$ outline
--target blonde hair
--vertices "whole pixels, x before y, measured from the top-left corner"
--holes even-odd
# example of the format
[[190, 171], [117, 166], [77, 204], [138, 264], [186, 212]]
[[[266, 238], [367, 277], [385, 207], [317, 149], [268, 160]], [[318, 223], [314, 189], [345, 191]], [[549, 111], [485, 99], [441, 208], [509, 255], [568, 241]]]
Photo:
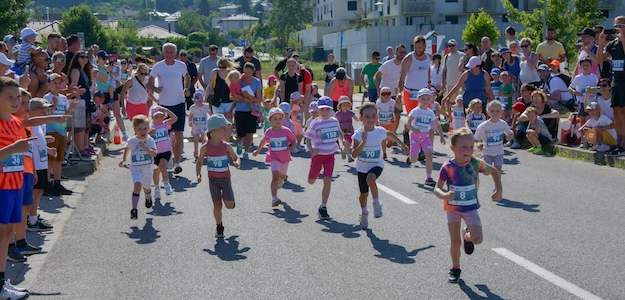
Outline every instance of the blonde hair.
[[621, 15], [616, 17], [615, 17], [614, 21], [615, 23], [619, 21], [625, 21], [625, 16]]
[[539, 95], [541, 97], [541, 101], [542, 103], [546, 103], [547, 99], [548, 99], [546, 94], [542, 91], [538, 90], [536, 90], [532, 92], [531, 95], [532, 99], [535, 95]]
[[228, 70], [233, 69], [239, 67], [239, 64], [231, 60], [231, 59], [227, 57], [223, 57], [219, 59], [217, 63], [217, 66], [225, 66]]
[[241, 75], [241, 73], [237, 70], [232, 70], [227, 74], [225, 82], [229, 85], [232, 83], [232, 78], [236, 75], [238, 75], [240, 79]]
[[524, 39], [523, 37], [520, 41], [521, 44], [526, 43], [531, 47], [532, 43], [532, 40], [530, 38], [526, 37]]
[[475, 105], [479, 104], [481, 108], [482, 104], [482, 101], [480, 99], [476, 98], [469, 102], [467, 110], [467, 114], [470, 113], [474, 106], [477, 106]]
[[537, 111], [535, 107], [531, 106], [527, 108], [526, 108], [525, 112], [527, 113], [525, 114], [533, 113], [537, 115]]
[[135, 128], [142, 124], [147, 123], [149, 126], [149, 120], [147, 116], [142, 114], [141, 114], [134, 116], [132, 119], [132, 124], [133, 128]]
[[471, 137], [473, 140], [474, 138], [473, 132], [467, 127], [463, 127], [461, 128], [453, 131], [451, 135], [451, 145], [454, 146], [456, 145], [459, 139], [466, 137]]
[[502, 105], [500, 101], [496, 100], [492, 100], [489, 102], [488, 103], [486, 107], [488, 111], [491, 107], [495, 106], [496, 107], [502, 108]]

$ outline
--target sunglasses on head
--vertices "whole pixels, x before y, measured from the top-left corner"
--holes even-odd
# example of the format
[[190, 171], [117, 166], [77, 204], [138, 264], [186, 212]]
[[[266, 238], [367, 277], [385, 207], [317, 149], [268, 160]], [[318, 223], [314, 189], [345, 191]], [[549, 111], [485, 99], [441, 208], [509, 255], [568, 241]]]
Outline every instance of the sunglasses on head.
[[298, 55], [294, 55], [291, 57], [295, 58], [299, 58], [301, 56]]

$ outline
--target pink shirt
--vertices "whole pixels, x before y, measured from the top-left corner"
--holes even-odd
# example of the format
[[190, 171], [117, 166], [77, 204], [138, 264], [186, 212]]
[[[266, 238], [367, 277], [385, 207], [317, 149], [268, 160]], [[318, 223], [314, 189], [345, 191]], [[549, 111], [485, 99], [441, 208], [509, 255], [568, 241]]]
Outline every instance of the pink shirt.
[[341, 133], [339, 121], [336, 118], [332, 117], [324, 121], [322, 118], [316, 118], [307, 129], [304, 135], [306, 138], [310, 138], [314, 149], [318, 149], [320, 155], [325, 155], [334, 154], [339, 148], [337, 142]]
[[229, 90], [231, 95], [243, 95], [243, 92], [241, 86], [241, 81], [240, 81], [236, 83], [231, 83], [229, 86]]
[[152, 123], [150, 127], [156, 131], [152, 137], [156, 144], [157, 153], [164, 153], [170, 151], [172, 151], [172, 147], [171, 143], [169, 139], [169, 131], [170, 127], [168, 123], [165, 122], [161, 124], [156, 124]]
[[289, 145], [295, 141], [296, 139], [292, 131], [287, 128], [283, 126], [280, 130], [274, 130], [273, 128], [269, 128], [265, 133], [263, 140], [267, 142], [269, 146], [268, 152], [266, 156], [266, 162], [277, 161], [281, 163], [288, 163], [291, 159]]

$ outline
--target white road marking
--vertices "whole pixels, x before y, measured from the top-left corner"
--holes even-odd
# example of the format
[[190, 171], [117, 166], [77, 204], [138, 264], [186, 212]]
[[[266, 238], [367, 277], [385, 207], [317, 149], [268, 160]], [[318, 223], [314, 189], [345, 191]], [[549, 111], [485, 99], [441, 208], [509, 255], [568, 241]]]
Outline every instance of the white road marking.
[[387, 187], [377, 182], [377, 186], [379, 190], [381, 190], [390, 195], [407, 204], [417, 204], [417, 202]]
[[592, 299], [601, 300], [601, 298], [587, 291], [564, 279], [535, 264], [505, 248], [492, 248], [493, 251], [510, 260], [524, 268], [539, 276], [561, 288], [582, 299]]

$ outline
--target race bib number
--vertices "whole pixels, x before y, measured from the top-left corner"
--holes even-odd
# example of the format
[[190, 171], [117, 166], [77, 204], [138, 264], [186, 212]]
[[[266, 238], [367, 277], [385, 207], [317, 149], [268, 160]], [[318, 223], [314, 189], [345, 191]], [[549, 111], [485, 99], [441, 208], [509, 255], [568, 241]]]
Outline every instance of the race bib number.
[[429, 131], [430, 125], [432, 121], [432, 117], [427, 115], [417, 115], [415, 119], [416, 126], [415, 127], [420, 131], [425, 132]]
[[384, 124], [388, 124], [392, 122], [393, 116], [393, 112], [391, 111], [380, 111], [379, 120], [380, 123]]
[[463, 118], [464, 116], [464, 112], [461, 110], [454, 110], [453, 113], [453, 117], [456, 118]]
[[208, 163], [208, 171], [215, 172], [227, 172], [228, 170], [228, 165], [229, 163], [227, 155], [222, 155], [224, 156], [209, 156], [207, 157]]
[[471, 125], [470, 128], [471, 130], [475, 131], [477, 128], [484, 120], [471, 120], [470, 125]]
[[360, 154], [358, 158], [359, 161], [366, 162], [378, 162], [380, 158], [380, 152], [381, 154], [380, 146], [367, 146], [369, 147], [364, 147]]
[[168, 137], [168, 133], [167, 128], [160, 128], [158, 129], [157, 129], [153, 137], [154, 141], [157, 143], [167, 141]]
[[497, 146], [503, 144], [504, 136], [504, 132], [502, 131], [499, 131], [495, 132], [490, 132], [486, 133], [486, 140], [487, 146]]
[[64, 104], [60, 104], [60, 103], [55, 107], [55, 111], [54, 109], [53, 114], [57, 115], [61, 114], [61, 115], [66, 113], [67, 109], [66, 105]]
[[620, 71], [620, 72], [624, 71], [625, 60], [614, 60], [613, 59], [612, 64], [613, 71]]
[[508, 97], [505, 97], [502, 96], [498, 97], [498, 99], [501, 103], [502, 106], [502, 110], [507, 110], [507, 107]]
[[303, 119], [303, 115], [300, 113], [296, 116], [295, 120], [297, 123], [301, 123]]
[[288, 146], [288, 142], [286, 137], [279, 137], [277, 138], [270, 138], [270, 147], [272, 151], [283, 151], [287, 150]]
[[196, 124], [205, 124], [207, 120], [206, 116], [194, 116], [193, 119], [193, 123]]
[[333, 143], [337, 141], [340, 130], [337, 128], [325, 128], [320, 130], [321, 132], [321, 142], [325, 144], [326, 143]]
[[418, 90], [411, 90], [410, 93], [410, 100], [417, 101], [418, 97]]
[[47, 162], [48, 160], [48, 155], [47, 146], [40, 146], [37, 148], [39, 148], [38, 150], [40, 158], [40, 162]]
[[465, 206], [477, 204], [477, 192], [475, 184], [471, 184], [473, 185], [462, 186], [450, 185], [449, 188], [455, 192], [455, 196], [454, 200], [448, 201], [450, 205]]
[[133, 151], [132, 160], [131, 166], [138, 166], [147, 165], [151, 163], [152, 163], [152, 158], [149, 154], [142, 150], [135, 150], [137, 151]]
[[7, 157], [1, 162], [2, 166], [2, 172], [5, 173], [21, 172], [25, 170], [24, 169], [23, 154], [19, 153], [17, 153]]

